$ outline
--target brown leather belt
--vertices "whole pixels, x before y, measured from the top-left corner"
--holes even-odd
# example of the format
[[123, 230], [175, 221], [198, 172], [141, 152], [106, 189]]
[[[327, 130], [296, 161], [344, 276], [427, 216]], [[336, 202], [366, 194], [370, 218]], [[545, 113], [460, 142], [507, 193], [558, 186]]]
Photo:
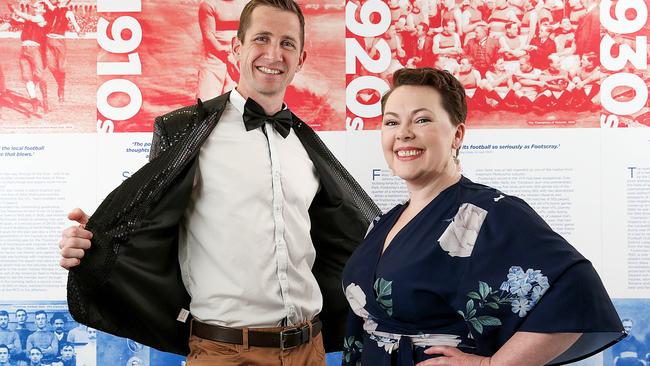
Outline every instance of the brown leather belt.
[[[311, 338], [317, 336], [320, 332], [322, 328], [322, 323], [317, 316], [311, 321], [311, 335], [309, 325], [307, 324], [296, 327], [285, 327], [278, 331], [261, 331], [254, 328], [248, 328], [248, 345], [258, 347], [270, 347], [284, 349], [288, 349], [296, 347], [309, 342]], [[233, 328], [203, 323], [193, 319], [191, 327], [191, 334], [201, 338], [221, 342], [240, 345], [244, 344], [244, 331], [239, 328]]]

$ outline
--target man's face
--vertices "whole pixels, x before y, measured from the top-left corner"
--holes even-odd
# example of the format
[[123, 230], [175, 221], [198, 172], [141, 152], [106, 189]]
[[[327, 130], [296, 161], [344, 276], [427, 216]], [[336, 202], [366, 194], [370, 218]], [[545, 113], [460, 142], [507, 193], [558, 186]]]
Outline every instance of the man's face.
[[5, 315], [1, 315], [0, 318], [0, 329], [5, 329], [8, 327], [9, 317]]
[[467, 72], [471, 70], [472, 68], [472, 66], [468, 58], [462, 58], [459, 64], [459, 70], [462, 72]]
[[58, 333], [62, 333], [64, 329], [64, 321], [61, 319], [55, 319], [53, 323], [54, 331]]
[[23, 311], [17, 311], [16, 314], [17, 323], [21, 325], [24, 325], [26, 321], [27, 317], [27, 313]]
[[97, 337], [97, 330], [93, 328], [87, 328], [88, 338], [91, 340], [95, 340]]
[[445, 27], [444, 28], [445, 31], [449, 33], [454, 33], [456, 29], [456, 25], [455, 21], [448, 21]]
[[475, 28], [475, 31], [478, 39], [480, 40], [484, 39], [487, 35], [487, 30], [486, 28], [482, 26], [479, 26]]
[[43, 356], [41, 352], [40, 351], [36, 349], [32, 349], [29, 356], [31, 361], [34, 364], [39, 364]]
[[45, 8], [43, 3], [39, 1], [33, 5], [35, 15], [36, 14], [42, 14], [45, 12]]
[[7, 363], [9, 359], [9, 353], [8, 348], [4, 347], [0, 347], [0, 363]]
[[71, 360], [74, 354], [74, 350], [72, 346], [66, 346], [61, 349], [61, 358], [64, 360]]
[[517, 36], [519, 33], [519, 27], [516, 23], [512, 23], [506, 30], [507, 34], [512, 37]]
[[[581, 58], [580, 62], [580, 66], [584, 69], [587, 69], [593, 66], [592, 62], [590, 61], [588, 57], [583, 55]], [[632, 324], [632, 322], [629, 323]]]
[[529, 61], [522, 59], [519, 61], [520, 65], [520, 70], [523, 72], [528, 72], [532, 71], [533, 68], [531, 63]]
[[505, 62], [503, 58], [500, 58], [496, 61], [495, 66], [495, 70], [501, 72], [505, 71]]
[[306, 55], [300, 42], [300, 23], [297, 14], [267, 6], [259, 6], [253, 10], [248, 28], [244, 40], [234, 39], [233, 44], [233, 51], [240, 65], [240, 78], [238, 87], [242, 93], [255, 99], [256, 96], [261, 95], [268, 97], [279, 96], [283, 98], [287, 87], [293, 79], [295, 74], [303, 65]]
[[559, 71], [561, 68], [561, 62], [559, 58], [557, 57], [553, 57], [552, 59], [551, 57], [550, 70], [553, 71]]
[[540, 37], [545, 38], [549, 37], [550, 35], [550, 28], [548, 27], [541, 27], [539, 33]]
[[623, 324], [622, 322], [625, 331], [629, 334], [631, 331], [633, 326], [633, 322], [631, 321], [623, 321]]
[[41, 314], [36, 315], [35, 319], [35, 323], [38, 329], [44, 329], [46, 324], [46, 315], [41, 313]]

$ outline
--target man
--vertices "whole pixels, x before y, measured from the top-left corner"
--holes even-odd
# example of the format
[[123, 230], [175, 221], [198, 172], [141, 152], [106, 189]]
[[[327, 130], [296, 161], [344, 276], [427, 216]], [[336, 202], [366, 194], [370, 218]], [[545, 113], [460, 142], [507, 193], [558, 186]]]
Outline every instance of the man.
[[534, 37], [530, 43], [529, 51], [534, 67], [544, 70], [550, 66], [551, 60], [551, 55], [555, 54], [557, 50], [555, 42], [551, 37], [551, 28], [546, 25], [542, 25], [539, 29], [539, 37]]
[[476, 36], [469, 40], [465, 48], [466, 54], [470, 59], [475, 68], [483, 75], [491, 68], [492, 68], [497, 59], [499, 46], [498, 41], [496, 38], [488, 36], [488, 28], [482, 25], [475, 28]]
[[29, 352], [29, 366], [42, 366], [41, 360], [43, 359], [44, 355], [42, 350], [37, 347], [32, 347]]
[[0, 366], [13, 366], [10, 362], [10, 351], [7, 345], [0, 343]]
[[230, 44], [232, 39], [236, 34], [240, 14], [246, 2], [241, 0], [202, 0], [199, 5], [198, 17], [204, 51], [203, 58], [199, 67], [198, 76], [198, 88], [197, 97], [203, 100], [211, 99], [229, 90], [234, 86], [238, 71], [230, 50]]
[[29, 336], [33, 331], [27, 327], [27, 310], [20, 308], [15, 311], [16, 322], [16, 326], [14, 330], [18, 334], [20, 341], [21, 347], [21, 352], [16, 355], [14, 361], [27, 361], [27, 357], [25, 347], [27, 340]]
[[27, 338], [25, 349], [30, 351], [29, 357], [32, 358], [31, 352], [36, 348], [44, 359], [44, 363], [49, 363], [57, 356], [58, 350], [58, 341], [53, 331], [47, 329], [47, 316], [44, 310], [35, 311], [35, 319], [36, 331]]
[[1, 309], [0, 314], [0, 344], [5, 345], [9, 350], [11, 356], [14, 357], [21, 352], [22, 348], [18, 334], [8, 328], [9, 320], [9, 315], [7, 311]]
[[520, 36], [519, 24], [516, 22], [508, 22], [505, 27], [505, 34], [498, 39], [501, 47], [499, 51], [502, 52], [506, 61], [511, 61], [516, 60], [527, 54], [528, 47], [525, 42]]
[[75, 352], [74, 347], [71, 343], [64, 342], [59, 344], [60, 352], [59, 356], [53, 361], [52, 366], [75, 366], [77, 365]]
[[70, 23], [80, 38], [82, 35], [81, 29], [77, 22], [74, 14], [70, 9], [70, 0], [52, 0], [53, 2], [46, 0], [41, 0], [49, 8], [45, 15], [48, 25], [45, 50], [47, 67], [51, 72], [57, 84], [57, 96], [59, 102], [64, 102], [67, 52], [65, 35]]
[[51, 320], [50, 318], [50, 323], [53, 328], [54, 334], [58, 342], [63, 342], [67, 341], [68, 332], [65, 329], [66, 318], [64, 314], [58, 312], [53, 314]]
[[462, 46], [459, 34], [456, 31], [456, 22], [453, 20], [447, 20], [444, 24], [443, 31], [433, 37], [433, 41], [432, 50], [433, 54], [437, 56], [436, 64], [441, 68], [450, 71], [455, 69], [458, 67], [458, 63], [456, 59], [462, 52]]
[[[69, 272], [68, 305], [76, 320], [163, 350], [189, 355], [187, 366], [263, 364], [325, 365], [321, 338], [329, 350], [341, 349], [347, 307], [339, 284], [342, 266], [366, 232], [369, 222], [380, 211], [309, 127], [282, 107], [286, 88], [304, 64], [304, 19], [299, 6], [291, 0], [253, 0], [247, 4], [241, 15], [238, 33], [231, 50], [239, 63], [240, 77], [237, 87], [229, 93], [156, 119], [150, 162], [110, 194], [90, 219], [78, 208], [68, 216], [82, 225], [65, 229], [61, 243], [62, 267], [80, 266]], [[187, 308], [194, 319], [187, 319]]]
[[631, 333], [634, 323], [632, 319], [627, 318], [622, 320], [623, 326], [627, 335], [624, 339], [619, 342], [612, 347], [612, 354], [614, 358], [614, 366], [643, 366], [644, 364], [642, 361], [644, 353], [644, 348], [642, 343], [633, 335]]
[[[49, 107], [47, 97], [47, 87], [43, 75], [43, 60], [41, 51], [41, 47], [45, 42], [45, 27], [47, 23], [44, 17], [45, 10], [43, 2], [38, 1], [33, 4], [33, 13], [31, 14], [19, 11], [10, 6], [16, 21], [24, 23], [21, 35], [21, 50], [19, 58], [19, 64], [21, 73], [32, 107], [33, 114], [38, 115], [39, 106], [42, 106], [44, 114], [49, 111]], [[38, 85], [41, 91], [42, 103], [38, 101], [36, 86]]]

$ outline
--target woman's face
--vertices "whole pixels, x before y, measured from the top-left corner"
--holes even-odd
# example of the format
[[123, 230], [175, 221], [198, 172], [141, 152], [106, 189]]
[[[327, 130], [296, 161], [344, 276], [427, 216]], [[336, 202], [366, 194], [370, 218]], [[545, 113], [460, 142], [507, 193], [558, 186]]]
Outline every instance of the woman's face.
[[454, 126], [448, 114], [442, 106], [440, 93], [431, 87], [421, 86], [400, 86], [393, 91], [386, 102], [382, 123], [382, 148], [388, 165], [395, 175], [403, 179], [408, 183], [422, 185], [426, 184], [434, 179], [455, 174], [456, 168], [453, 158], [456, 149], [461, 145], [464, 134], [464, 125]]

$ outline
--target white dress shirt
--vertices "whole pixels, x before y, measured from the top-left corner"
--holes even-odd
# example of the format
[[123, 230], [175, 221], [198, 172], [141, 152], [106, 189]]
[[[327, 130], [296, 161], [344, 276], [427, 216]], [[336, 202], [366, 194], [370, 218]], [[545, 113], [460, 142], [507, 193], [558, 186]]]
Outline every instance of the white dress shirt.
[[290, 325], [309, 320], [319, 313], [322, 307], [322, 295], [311, 271], [316, 255], [310, 235], [311, 226], [308, 210], [319, 187], [317, 173], [303, 146], [293, 131], [284, 140], [268, 121], [262, 128], [246, 131], [242, 117], [245, 100], [236, 90], [232, 90], [229, 101], [217, 125], [201, 148], [198, 157], [198, 169], [190, 201], [182, 221], [179, 246], [179, 257], [184, 285], [191, 296], [190, 313], [202, 322], [234, 327], [273, 327], [281, 325], [284, 319]]

